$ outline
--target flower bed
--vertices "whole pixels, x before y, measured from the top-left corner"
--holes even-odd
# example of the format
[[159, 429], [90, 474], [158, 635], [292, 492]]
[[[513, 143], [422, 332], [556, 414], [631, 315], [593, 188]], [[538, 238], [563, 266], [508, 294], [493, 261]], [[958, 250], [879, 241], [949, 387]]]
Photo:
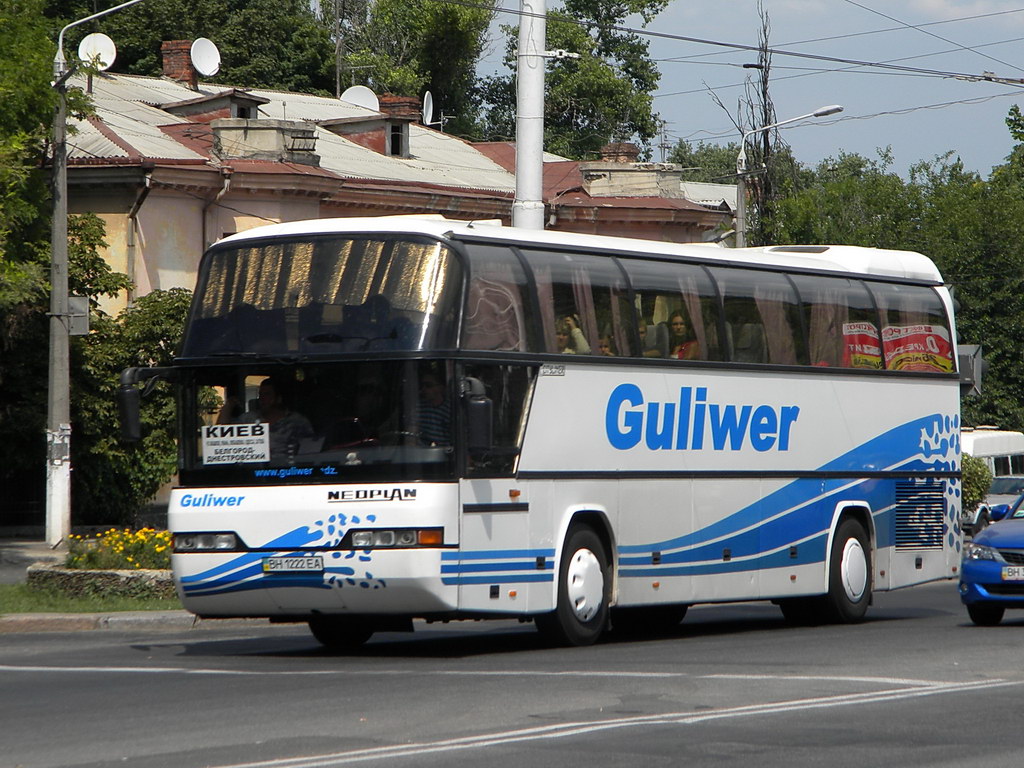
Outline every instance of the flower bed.
[[71, 535], [68, 539], [68, 553], [63, 566], [40, 563], [30, 566], [27, 571], [27, 584], [30, 589], [45, 590], [71, 597], [116, 597], [154, 599], [174, 598], [176, 594], [170, 571], [171, 536], [169, 532], [148, 528], [137, 530], [111, 528], [94, 536]]

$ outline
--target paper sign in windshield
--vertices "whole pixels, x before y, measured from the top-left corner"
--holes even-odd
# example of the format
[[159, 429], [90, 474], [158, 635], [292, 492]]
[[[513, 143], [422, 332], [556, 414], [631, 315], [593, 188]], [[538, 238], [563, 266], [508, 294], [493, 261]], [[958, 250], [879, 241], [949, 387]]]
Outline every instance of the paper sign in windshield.
[[268, 462], [270, 457], [269, 438], [269, 424], [255, 423], [253, 424], [238, 424], [205, 426], [201, 428], [203, 465]]

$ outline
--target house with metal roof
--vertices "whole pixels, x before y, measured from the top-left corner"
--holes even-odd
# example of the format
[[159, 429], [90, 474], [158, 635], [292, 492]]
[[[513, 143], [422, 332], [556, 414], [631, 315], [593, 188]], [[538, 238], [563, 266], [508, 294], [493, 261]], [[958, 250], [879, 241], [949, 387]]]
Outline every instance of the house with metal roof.
[[[515, 192], [514, 145], [476, 145], [421, 124], [419, 99], [384, 95], [368, 101], [202, 83], [190, 60], [188, 40], [163, 43], [163, 78], [115, 74], [75, 75], [69, 83], [90, 93], [96, 112], [83, 120], [71, 120], [68, 144], [68, 200], [70, 213], [94, 212], [106, 222], [109, 265], [131, 277], [134, 292], [106, 305], [113, 313], [149, 290], [193, 285], [201, 252], [215, 240], [262, 224], [312, 218], [434, 213], [457, 219], [499, 219], [509, 224]], [[678, 182], [658, 177], [659, 170], [631, 159], [609, 158], [589, 165], [547, 155], [545, 165], [546, 220], [548, 228], [680, 242], [702, 240], [723, 221], [723, 214], [683, 199]]]

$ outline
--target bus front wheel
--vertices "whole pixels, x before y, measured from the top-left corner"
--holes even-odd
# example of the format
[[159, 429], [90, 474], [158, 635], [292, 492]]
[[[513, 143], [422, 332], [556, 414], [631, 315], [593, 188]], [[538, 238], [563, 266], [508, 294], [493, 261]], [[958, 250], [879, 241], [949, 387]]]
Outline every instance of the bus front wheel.
[[553, 612], [537, 616], [536, 623], [539, 631], [551, 641], [561, 645], [583, 646], [595, 643], [607, 626], [609, 613], [610, 579], [607, 553], [599, 536], [590, 527], [575, 527], [568, 534], [560, 563], [558, 576], [557, 607]]
[[365, 622], [342, 616], [320, 616], [312, 619], [308, 622], [311, 632], [317, 641], [330, 650], [339, 651], [351, 651], [360, 647], [374, 634], [374, 628]]
[[826, 607], [831, 619], [840, 623], [855, 623], [864, 619], [871, 597], [871, 556], [869, 538], [862, 525], [854, 519], [848, 518], [841, 522], [836, 531], [832, 545], [830, 563], [828, 592], [826, 596]]

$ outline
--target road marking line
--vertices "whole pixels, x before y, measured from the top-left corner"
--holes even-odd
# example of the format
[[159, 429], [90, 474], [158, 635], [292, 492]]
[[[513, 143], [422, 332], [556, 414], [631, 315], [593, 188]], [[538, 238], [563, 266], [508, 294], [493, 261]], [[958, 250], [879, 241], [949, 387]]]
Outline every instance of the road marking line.
[[844, 682], [916, 687], [943, 686], [950, 683], [943, 681], [894, 677], [862, 676], [759, 674], [700, 674], [664, 672], [643, 672], [603, 670], [557, 671], [503, 670], [443, 670], [417, 671], [397, 669], [381, 670], [341, 670], [337, 669], [262, 671], [177, 667], [132, 667], [0, 665], [0, 671], [57, 672], [80, 673], [172, 674], [246, 676], [404, 676], [501, 677], [528, 677], [658, 679], [759, 680]]
[[274, 759], [263, 761], [225, 764], [214, 768], [330, 768], [347, 764], [457, 751], [547, 739], [563, 738], [622, 728], [667, 725], [691, 725], [715, 720], [847, 706], [866, 703], [888, 702], [934, 695], [1021, 685], [1018, 681], [992, 680], [963, 683], [934, 683], [926, 687], [907, 690], [902, 689], [794, 700], [737, 707], [698, 713], [676, 712], [588, 722], [567, 723], [427, 742], [360, 749], [303, 757]]

